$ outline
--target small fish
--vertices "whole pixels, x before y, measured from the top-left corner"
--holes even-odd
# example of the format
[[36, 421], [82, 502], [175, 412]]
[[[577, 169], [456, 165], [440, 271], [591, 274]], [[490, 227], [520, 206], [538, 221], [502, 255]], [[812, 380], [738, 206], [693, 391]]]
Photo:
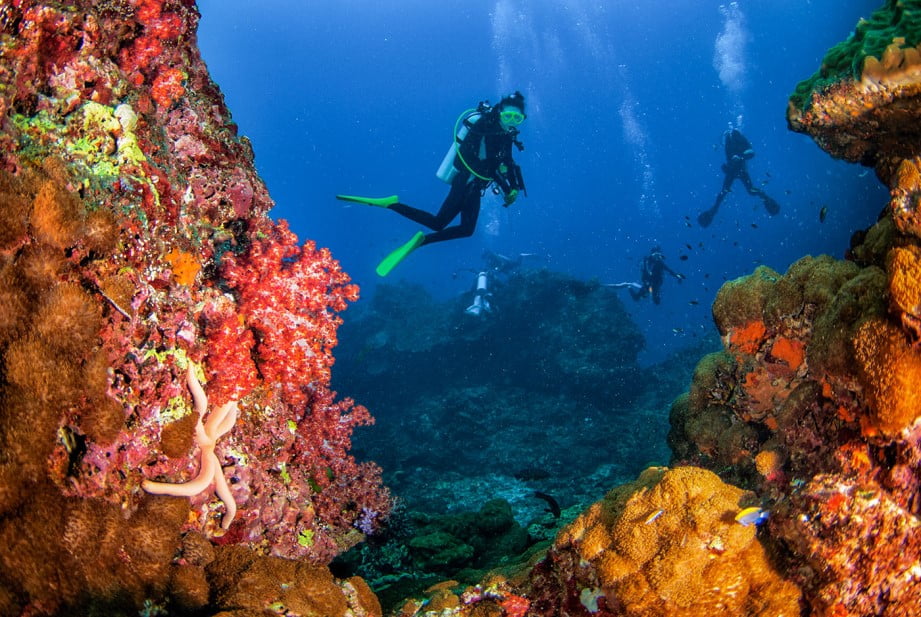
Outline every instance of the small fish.
[[679, 258], [682, 261], [686, 261], [688, 260], [688, 256], [686, 255], [680, 255]]
[[664, 509], [658, 509], [651, 513], [645, 520], [644, 524], [648, 525], [652, 523], [660, 517], [664, 513]]
[[689, 303], [689, 305], [695, 306], [699, 304], [699, 301], [697, 300], [690, 300]]
[[827, 205], [823, 205], [819, 212], [819, 219], [820, 223], [823, 223], [826, 219], [828, 212], [828, 207]]
[[769, 518], [769, 512], [759, 507], [750, 507], [742, 510], [735, 516], [735, 521], [744, 526], [748, 526], [753, 525], [758, 526], [764, 523]]
[[757, 227], [759, 226], [755, 223], [751, 223], [751, 227], [755, 229], [759, 228]]
[[672, 332], [676, 334], [680, 334], [684, 332], [684, 331], [682, 328], [678, 327], [674, 327], [673, 329], [672, 327]]
[[685, 244], [686, 248], [689, 250], [693, 250], [693, 248], [691, 244]]

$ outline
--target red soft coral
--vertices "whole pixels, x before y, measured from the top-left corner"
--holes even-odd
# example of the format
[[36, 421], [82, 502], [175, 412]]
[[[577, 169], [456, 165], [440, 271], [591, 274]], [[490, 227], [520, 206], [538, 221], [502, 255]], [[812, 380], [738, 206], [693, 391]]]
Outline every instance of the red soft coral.
[[227, 285], [236, 292], [240, 311], [246, 323], [256, 334], [258, 367], [265, 381], [280, 390], [282, 400], [290, 406], [301, 407], [311, 402], [312, 394], [328, 384], [334, 359], [331, 352], [337, 343], [336, 330], [341, 321], [336, 313], [346, 308], [346, 303], [357, 299], [358, 291], [327, 249], [317, 249], [312, 240], [298, 247], [296, 235], [289, 231], [285, 220], [252, 235], [261, 236], [244, 255], [226, 254], [220, 272]]

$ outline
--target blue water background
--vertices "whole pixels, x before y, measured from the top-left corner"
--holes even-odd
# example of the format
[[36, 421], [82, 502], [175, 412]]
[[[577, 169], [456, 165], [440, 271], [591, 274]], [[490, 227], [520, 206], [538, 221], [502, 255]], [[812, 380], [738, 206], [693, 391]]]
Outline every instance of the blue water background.
[[[402, 201], [435, 212], [448, 190], [433, 174], [451, 143], [453, 125], [461, 111], [519, 88], [527, 96], [528, 118], [521, 131], [526, 150], [516, 156], [524, 171], [529, 196], [505, 210], [498, 197], [486, 196], [475, 237], [423, 247], [390, 276], [420, 283], [440, 298], [469, 290], [484, 247], [503, 254], [538, 253], [533, 264], [604, 282], [635, 281], [641, 259], [653, 245], [661, 243], [670, 265], [688, 277], [682, 284], [666, 279], [661, 306], [622, 297], [648, 340], [643, 363], [657, 361], [714, 329], [709, 307], [720, 284], [765, 264], [781, 272], [802, 255], [827, 253], [841, 258], [853, 231], [871, 225], [888, 197], [873, 173], [860, 166], [832, 160], [807, 137], [788, 131], [784, 111], [795, 84], [815, 72], [828, 48], [847, 37], [857, 21], [879, 6], [879, 0], [741, 0], [736, 3], [682, 0], [664, 2], [492, 0], [291, 1], [200, 0], [199, 44], [212, 75], [224, 93], [235, 122], [254, 145], [257, 167], [277, 204], [272, 216], [289, 220], [295, 233], [330, 248], [369, 299], [378, 280], [374, 265], [420, 227], [388, 211], [335, 201], [334, 194], [399, 195]], [[730, 122], [739, 122], [758, 154], [748, 165], [752, 178], [782, 205], [781, 215], [768, 218], [759, 199], [747, 195], [738, 183], [709, 229], [699, 228], [695, 215], [710, 206], [722, 182], [721, 134]], [[827, 205], [827, 221], [820, 223], [818, 213]]]

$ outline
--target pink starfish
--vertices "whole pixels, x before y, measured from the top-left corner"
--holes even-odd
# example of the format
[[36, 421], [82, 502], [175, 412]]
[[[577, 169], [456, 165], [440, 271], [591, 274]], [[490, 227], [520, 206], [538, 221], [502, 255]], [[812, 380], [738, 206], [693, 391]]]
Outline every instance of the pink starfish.
[[192, 497], [206, 491], [213, 483], [215, 492], [225, 505], [226, 512], [220, 525], [224, 530], [228, 529], [236, 514], [236, 505], [224, 475], [219, 461], [214, 451], [217, 440], [231, 430], [236, 420], [238, 409], [237, 401], [228, 402], [210, 413], [206, 422], [201, 421], [208, 408], [207, 396], [198, 380], [190, 361], [187, 379], [188, 387], [191, 392], [198, 418], [196, 425], [195, 442], [200, 450], [200, 471], [193, 480], [183, 483], [169, 483], [144, 480], [142, 484], [143, 489], [149, 493], [163, 495]]

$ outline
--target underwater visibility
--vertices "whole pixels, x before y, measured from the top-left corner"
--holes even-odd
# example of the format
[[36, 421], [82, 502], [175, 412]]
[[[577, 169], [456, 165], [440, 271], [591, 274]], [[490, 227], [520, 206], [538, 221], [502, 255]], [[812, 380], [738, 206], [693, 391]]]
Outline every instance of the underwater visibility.
[[386, 3], [213, 0], [5, 0], [0, 12], [0, 616], [609, 617], [907, 617], [921, 611], [921, 0], [672, 3], [500, 0]]

